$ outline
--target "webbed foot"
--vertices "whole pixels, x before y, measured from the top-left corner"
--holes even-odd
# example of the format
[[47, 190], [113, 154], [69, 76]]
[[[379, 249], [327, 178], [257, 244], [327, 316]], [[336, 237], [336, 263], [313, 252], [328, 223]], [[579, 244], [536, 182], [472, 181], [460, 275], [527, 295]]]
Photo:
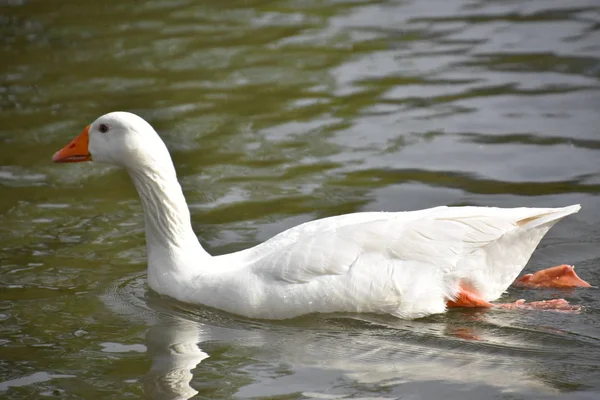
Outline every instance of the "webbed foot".
[[517, 279], [512, 285], [519, 287], [538, 288], [572, 288], [579, 287], [588, 288], [592, 286], [589, 283], [580, 278], [574, 271], [574, 266], [566, 265], [561, 265], [538, 271], [532, 274], [527, 274]]

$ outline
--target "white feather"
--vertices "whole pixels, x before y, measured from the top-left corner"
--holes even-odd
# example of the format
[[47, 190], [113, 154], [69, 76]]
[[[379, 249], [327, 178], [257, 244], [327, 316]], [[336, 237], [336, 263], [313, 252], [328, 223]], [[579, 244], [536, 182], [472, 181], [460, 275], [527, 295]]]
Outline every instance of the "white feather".
[[[384, 313], [403, 318], [415, 318], [445, 311], [447, 301], [455, 297], [461, 285], [468, 285], [489, 301], [496, 300], [521, 272], [541, 238], [560, 219], [579, 210], [579, 205], [562, 208], [528, 208], [440, 207], [412, 212], [374, 212], [350, 214], [309, 222], [290, 229], [255, 247], [240, 252], [213, 257], [204, 251], [192, 230], [187, 206], [166, 147], [151, 126], [133, 114], [116, 112], [102, 116], [91, 125], [89, 131], [89, 149], [94, 160], [115, 163], [127, 169], [141, 198], [145, 216], [148, 257], [148, 283], [153, 290], [185, 302], [206, 305], [249, 317], [281, 319], [316, 312], [361, 312]], [[98, 128], [103, 125], [110, 126], [109, 132], [101, 133]]]
[[[448, 300], [455, 296], [462, 282], [476, 289], [488, 301], [496, 300], [518, 276], [538, 243], [551, 226], [564, 216], [579, 211], [579, 206], [555, 209], [458, 207], [442, 207], [413, 212], [387, 213], [359, 213], [313, 221], [288, 230], [253, 248], [240, 252], [213, 258], [214, 268], [203, 273], [192, 285], [207, 293], [200, 302], [235, 313], [258, 318], [287, 318], [313, 312], [364, 312], [385, 313], [404, 318], [414, 318], [444, 311]], [[196, 291], [178, 297], [191, 303], [200, 296]], [[542, 223], [533, 223], [542, 218]]]

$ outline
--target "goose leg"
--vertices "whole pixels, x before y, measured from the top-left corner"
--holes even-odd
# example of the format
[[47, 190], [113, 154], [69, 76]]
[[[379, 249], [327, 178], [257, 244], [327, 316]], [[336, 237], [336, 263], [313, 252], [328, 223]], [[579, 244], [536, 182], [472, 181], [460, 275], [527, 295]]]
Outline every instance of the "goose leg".
[[461, 287], [456, 299], [447, 301], [447, 308], [456, 308], [460, 307], [467, 308], [490, 308], [495, 307], [509, 309], [536, 309], [547, 310], [570, 311], [577, 311], [581, 309], [581, 306], [571, 305], [565, 299], [556, 299], [526, 303], [525, 300], [521, 299], [511, 303], [494, 304], [489, 302], [482, 298], [477, 294], [467, 288]]
[[461, 307], [466, 308], [490, 308], [494, 306], [493, 304], [483, 299], [479, 295], [463, 287], [462, 286], [455, 300], [447, 300], [447, 308], [457, 308]]
[[581, 279], [575, 272], [573, 266], [565, 265], [560, 265], [536, 272], [533, 274], [527, 274], [517, 279], [512, 285], [519, 287], [538, 288], [559, 288], [592, 287], [589, 283]]

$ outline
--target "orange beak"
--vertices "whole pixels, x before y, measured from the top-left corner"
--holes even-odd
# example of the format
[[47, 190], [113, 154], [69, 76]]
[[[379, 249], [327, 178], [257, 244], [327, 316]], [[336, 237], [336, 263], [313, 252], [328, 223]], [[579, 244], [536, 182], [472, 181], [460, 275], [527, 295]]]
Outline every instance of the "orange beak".
[[90, 126], [88, 125], [80, 134], [67, 145], [53, 155], [52, 160], [58, 163], [78, 162], [89, 161], [92, 159], [88, 149], [89, 137], [89, 130]]

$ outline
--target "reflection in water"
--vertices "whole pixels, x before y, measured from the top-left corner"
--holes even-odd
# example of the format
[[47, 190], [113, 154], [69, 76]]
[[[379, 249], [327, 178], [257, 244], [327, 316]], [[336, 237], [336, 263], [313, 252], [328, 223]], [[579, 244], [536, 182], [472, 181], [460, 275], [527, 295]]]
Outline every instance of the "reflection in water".
[[152, 366], [144, 380], [144, 389], [149, 398], [165, 400], [186, 399], [193, 397], [198, 392], [189, 385], [193, 375], [191, 371], [203, 360], [209, 356], [198, 347], [200, 340], [200, 325], [177, 317], [173, 317], [162, 323], [150, 327], [146, 337], [146, 345], [152, 361]]
[[[198, 393], [192, 386], [202, 386], [205, 398], [249, 398], [303, 393], [308, 397], [331, 395], [347, 396], [359, 394], [384, 398], [414, 395], [416, 399], [466, 394], [488, 397], [490, 393], [514, 393], [552, 396], [564, 389], [562, 382], [590, 382], [597, 376], [595, 355], [600, 348], [597, 338], [581, 332], [552, 328], [585, 318], [586, 314], [570, 314], [551, 312], [475, 311], [455, 311], [421, 320], [405, 321], [385, 316], [367, 315], [315, 315], [274, 323], [249, 320], [212, 310], [193, 307], [161, 297], [147, 290], [144, 274], [137, 273], [116, 282], [103, 297], [108, 308], [131, 323], [137, 321], [149, 325], [145, 341], [152, 364], [144, 380], [145, 395], [155, 399], [186, 399]], [[570, 384], [569, 390], [584, 389], [581, 385]], [[420, 392], [427, 387], [427, 397]], [[583, 345], [588, 351], [582, 354]]]
[[[154, 399], [184, 399], [192, 397], [198, 392], [190, 386], [190, 381], [205, 382], [213, 369], [226, 365], [229, 372], [251, 377], [250, 381], [242, 381], [230, 389], [235, 397], [275, 396], [301, 392], [308, 396], [334, 394], [344, 396], [353, 394], [347, 389], [360, 385], [406, 395], [404, 383], [434, 383], [441, 395], [448, 384], [466, 384], [472, 388], [484, 386], [498, 393], [515, 392], [555, 393], [557, 389], [548, 382], [548, 377], [558, 373], [532, 357], [537, 356], [553, 358], [548, 347], [548, 338], [560, 342], [560, 338], [549, 336], [544, 338], [545, 348], [539, 341], [540, 332], [533, 333], [508, 325], [514, 322], [515, 314], [506, 312], [498, 314], [470, 313], [450, 319], [443, 317], [426, 321], [401, 321], [379, 316], [312, 316], [286, 323], [266, 324], [237, 320], [228, 315], [214, 314], [210, 311], [185, 310], [186, 306], [163, 299], [152, 299], [140, 309], [139, 299], [127, 298], [137, 290], [125, 287], [123, 292], [106, 297], [109, 307], [130, 317], [134, 315], [142, 316], [152, 325], [146, 336], [146, 345], [153, 364], [144, 381], [145, 394]], [[213, 347], [227, 346], [236, 356], [230, 358], [222, 354], [215, 354], [204, 368], [199, 364], [209, 356], [202, 350], [203, 344]], [[239, 354], [250, 354], [251, 363], [236, 361]], [[339, 380], [346, 382], [331, 393]]]
[[[288, 375], [275, 378], [269, 381], [260, 381], [242, 388], [238, 393], [242, 397], [251, 397], [260, 393], [274, 396], [289, 393], [289, 386], [293, 384], [298, 387], [304, 376], [304, 390], [326, 394], [339, 378], [347, 381], [346, 388], [365, 385], [404, 396], [403, 384], [414, 382], [434, 382], [448, 384], [467, 384], [467, 387], [485, 386], [501, 392], [521, 392], [534, 390], [548, 393], [554, 391], [552, 387], [531, 373], [531, 364], [527, 359], [495, 352], [487, 353], [465, 343], [444, 335], [448, 328], [445, 322], [428, 322], [424, 323], [414, 323], [400, 330], [383, 326], [367, 328], [358, 326], [350, 332], [330, 331], [297, 332], [268, 342], [277, 342], [276, 351], [290, 370]], [[351, 395], [352, 391], [342, 391], [338, 394]], [[351, 321], [350, 325], [356, 325], [356, 321]]]
[[[201, 350], [202, 342], [235, 343], [233, 351], [245, 354], [249, 348], [256, 367], [239, 365], [235, 368], [238, 373], [253, 375], [254, 382], [234, 388], [235, 397], [278, 396], [301, 391], [307, 396], [332, 394], [330, 388], [335, 381], [348, 381], [346, 387], [365, 384], [394, 391], [411, 382], [427, 382], [442, 383], [440, 390], [447, 384], [467, 384], [471, 387], [486, 386], [499, 392], [521, 392], [532, 391], [551, 393], [557, 391], [536, 373], [534, 366], [526, 357], [532, 351], [524, 351], [525, 357], [517, 356], [516, 346], [528, 346], [532, 343], [515, 344], [517, 337], [493, 337], [491, 329], [479, 331], [477, 339], [485, 344], [479, 347], [451, 338], [461, 329], [460, 336], [475, 336], [474, 331], [468, 327], [449, 327], [446, 322], [413, 322], [401, 328], [381, 325], [381, 321], [339, 317], [334, 317], [306, 322], [319, 325], [304, 329], [276, 325], [246, 331], [208, 325], [172, 314], [167, 318], [162, 314], [164, 321], [151, 327], [148, 332], [146, 344], [153, 364], [144, 381], [146, 395], [156, 399], [187, 399], [199, 393], [190, 386], [194, 367], [197, 382], [205, 381], [203, 368], [198, 365], [209, 356]], [[342, 396], [353, 394], [340, 389], [334, 394]], [[494, 348], [493, 342], [504, 343], [505, 355], [501, 346]]]

